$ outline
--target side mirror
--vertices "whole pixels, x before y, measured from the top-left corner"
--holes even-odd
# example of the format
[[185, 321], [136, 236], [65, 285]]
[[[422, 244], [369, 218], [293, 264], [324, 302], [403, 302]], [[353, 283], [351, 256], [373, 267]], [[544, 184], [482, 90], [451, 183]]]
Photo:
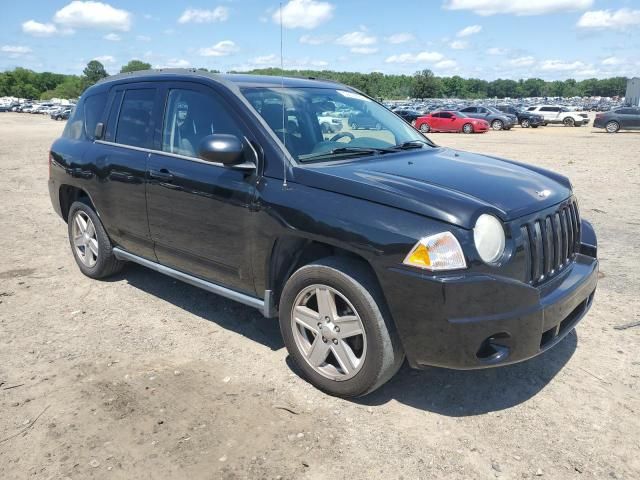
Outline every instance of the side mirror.
[[104, 123], [100, 122], [98, 123], [97, 123], [95, 128], [94, 135], [95, 140], [100, 140], [102, 139], [104, 135], [105, 127]]
[[243, 163], [244, 159], [244, 147], [242, 141], [236, 136], [228, 134], [212, 134], [203, 138], [198, 147], [198, 157], [206, 161], [217, 163], [221, 163], [226, 166], [233, 166]]

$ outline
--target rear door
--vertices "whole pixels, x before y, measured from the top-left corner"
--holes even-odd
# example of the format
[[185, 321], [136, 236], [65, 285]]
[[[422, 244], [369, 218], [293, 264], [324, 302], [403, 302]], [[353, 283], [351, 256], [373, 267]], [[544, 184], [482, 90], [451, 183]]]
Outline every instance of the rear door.
[[150, 83], [116, 85], [110, 92], [110, 110], [103, 139], [96, 141], [90, 154], [96, 159], [96, 164], [101, 183], [100, 194], [101, 216], [110, 235], [117, 244], [132, 253], [153, 260], [155, 257], [147, 220], [145, 181], [147, 162], [153, 139], [155, 126], [154, 119], [160, 108], [157, 84]]
[[[250, 136], [248, 130], [234, 114], [229, 105], [213, 87], [187, 82], [165, 83], [162, 96], [165, 108], [148, 166], [147, 196], [149, 225], [159, 263], [244, 292], [254, 293], [250, 244], [253, 214], [251, 208], [255, 192], [256, 172], [239, 170], [198, 159], [198, 146], [203, 138], [214, 133], [234, 134], [242, 139]], [[252, 152], [251, 147], [245, 142], [248, 157]]]

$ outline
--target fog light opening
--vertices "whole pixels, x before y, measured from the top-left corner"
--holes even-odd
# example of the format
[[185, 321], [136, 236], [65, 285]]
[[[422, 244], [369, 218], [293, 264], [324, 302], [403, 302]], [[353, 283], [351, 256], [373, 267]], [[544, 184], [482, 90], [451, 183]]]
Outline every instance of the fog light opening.
[[499, 332], [488, 337], [481, 343], [476, 355], [477, 358], [485, 362], [496, 362], [505, 360], [508, 356], [510, 352], [510, 347], [504, 344], [508, 343], [512, 336], [505, 332]]

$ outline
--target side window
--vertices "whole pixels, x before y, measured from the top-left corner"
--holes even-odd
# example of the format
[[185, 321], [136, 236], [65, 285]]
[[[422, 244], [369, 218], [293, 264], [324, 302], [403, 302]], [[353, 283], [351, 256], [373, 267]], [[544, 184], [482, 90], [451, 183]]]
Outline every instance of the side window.
[[630, 108], [624, 108], [617, 110], [616, 113], [621, 114], [627, 115], [634, 114], [634, 109]]
[[214, 92], [203, 93], [198, 91], [183, 89], [172, 89], [169, 93], [164, 116], [162, 135], [162, 151], [193, 157], [197, 157], [198, 146], [203, 138], [214, 133], [231, 134], [242, 137], [241, 130], [226, 110], [223, 104]]
[[95, 139], [95, 131], [97, 123], [101, 120], [107, 101], [107, 92], [103, 92], [89, 97], [84, 101], [84, 108], [85, 120], [84, 125], [86, 138], [93, 140]]
[[136, 89], [134, 90], [127, 90], [124, 95], [116, 129], [115, 142], [121, 144], [134, 146], [144, 148], [151, 148], [152, 142], [152, 134], [151, 121], [156, 89]]
[[96, 125], [100, 118], [105, 108], [108, 93], [104, 92], [89, 96], [81, 99], [74, 109], [61, 136], [76, 140], [86, 139], [93, 140]]
[[448, 112], [441, 112], [440, 115], [441, 118], [451, 118], [452, 116], [452, 114]]
[[461, 112], [468, 113], [474, 113], [476, 112], [476, 108], [474, 107], [467, 107], [463, 109], [462, 108]]
[[433, 113], [435, 114], [430, 115], [434, 118], [441, 118], [441, 113]]
[[542, 112], [552, 111], [554, 110], [550, 107], [542, 107], [538, 110]]
[[486, 108], [482, 107], [479, 107], [475, 110], [477, 110], [477, 113], [482, 113], [480, 114], [488, 113], [488, 110]]

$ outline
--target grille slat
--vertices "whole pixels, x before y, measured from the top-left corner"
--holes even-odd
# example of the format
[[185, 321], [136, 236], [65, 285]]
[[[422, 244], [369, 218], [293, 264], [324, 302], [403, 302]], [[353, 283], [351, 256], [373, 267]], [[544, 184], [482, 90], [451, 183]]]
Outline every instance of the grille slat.
[[573, 258], [578, 250], [580, 237], [580, 223], [578, 210], [575, 201], [564, 205], [555, 212], [544, 215], [520, 226], [522, 246], [524, 257], [524, 275], [525, 281], [535, 284], [542, 282], [553, 275]]

